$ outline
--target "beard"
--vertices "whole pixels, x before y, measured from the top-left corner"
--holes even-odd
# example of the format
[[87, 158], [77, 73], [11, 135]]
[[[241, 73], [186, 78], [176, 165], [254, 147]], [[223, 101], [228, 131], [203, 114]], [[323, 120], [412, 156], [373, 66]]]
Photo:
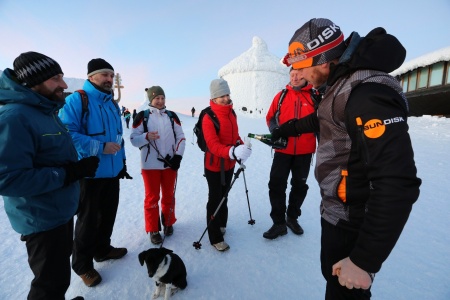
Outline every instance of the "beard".
[[103, 82], [100, 87], [105, 90], [107, 91], [111, 91], [112, 89], [112, 83], [108, 82]]
[[40, 84], [31, 88], [31, 89], [40, 94], [48, 99], [52, 101], [65, 103], [64, 91], [64, 88], [60, 87], [56, 87], [53, 91], [47, 86], [44, 84]]
[[312, 71], [312, 73], [308, 81], [315, 87], [313, 88], [317, 88], [321, 86], [327, 81], [328, 75], [328, 74], [323, 73], [317, 68], [313, 68]]
[[64, 91], [64, 89], [62, 88], [57, 88], [47, 96], [47, 98], [53, 101], [58, 102], [65, 102]]

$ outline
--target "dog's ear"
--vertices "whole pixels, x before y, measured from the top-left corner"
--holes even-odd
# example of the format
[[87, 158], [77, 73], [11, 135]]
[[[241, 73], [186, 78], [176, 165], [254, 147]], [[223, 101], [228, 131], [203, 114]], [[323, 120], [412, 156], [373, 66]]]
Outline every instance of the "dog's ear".
[[145, 259], [147, 255], [147, 251], [145, 251], [141, 252], [138, 256], [139, 260], [141, 266], [143, 266]]
[[165, 255], [172, 253], [173, 253], [173, 251], [169, 249], [162, 247], [160, 248], [164, 254]]

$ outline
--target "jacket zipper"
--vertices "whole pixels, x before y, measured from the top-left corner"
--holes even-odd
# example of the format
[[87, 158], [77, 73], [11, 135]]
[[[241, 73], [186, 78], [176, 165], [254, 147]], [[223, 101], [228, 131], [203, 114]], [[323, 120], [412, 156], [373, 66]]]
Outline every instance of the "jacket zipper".
[[369, 162], [369, 155], [368, 148], [366, 140], [364, 133], [364, 130], [361, 118], [357, 116], [356, 121], [357, 128], [359, 139], [360, 152], [362, 156], [364, 164], [367, 165]]

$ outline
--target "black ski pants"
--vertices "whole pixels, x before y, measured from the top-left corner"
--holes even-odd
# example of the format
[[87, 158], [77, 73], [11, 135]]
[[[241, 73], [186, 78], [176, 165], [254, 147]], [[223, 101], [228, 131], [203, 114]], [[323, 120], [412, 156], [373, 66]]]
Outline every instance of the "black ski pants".
[[332, 276], [332, 265], [349, 256], [356, 243], [358, 236], [358, 232], [350, 231], [344, 229], [333, 225], [321, 218], [322, 235], [321, 236], [321, 267], [323, 276], [327, 282], [325, 300], [345, 300], [349, 299], [360, 300], [365, 300], [370, 299], [371, 295], [370, 289], [366, 290], [358, 289], [349, 289], [345, 286], [341, 286], [337, 276]]
[[74, 245], [72, 263], [72, 268], [76, 274], [81, 275], [93, 269], [93, 257], [104, 257], [111, 249], [111, 236], [112, 234], [119, 202], [119, 178], [84, 179], [80, 180], [80, 202], [75, 229]]
[[40, 299], [65, 299], [65, 294], [70, 284], [71, 273], [70, 264], [70, 256], [72, 252], [73, 238], [73, 217], [70, 221], [51, 230], [32, 234], [25, 236], [21, 236], [21, 240], [25, 242], [28, 255], [28, 263], [34, 275], [34, 278], [31, 283], [31, 287], [27, 299], [31, 300]]
[[[271, 211], [270, 215], [274, 224], [284, 224], [286, 221], [286, 215], [293, 219], [297, 219], [301, 214], [301, 207], [307, 194], [308, 186], [306, 183], [310, 169], [312, 154], [292, 155], [276, 152], [275, 152], [271, 169], [268, 187], [269, 187], [269, 195], [271, 206]], [[286, 209], [286, 192], [288, 179], [291, 172], [292, 174], [290, 183], [291, 185], [291, 189], [289, 195], [288, 205]]]
[[226, 227], [228, 218], [228, 207], [227, 205], [228, 197], [226, 197], [219, 210], [213, 219], [212, 218], [220, 203], [230, 187], [233, 175], [234, 169], [224, 171], [225, 179], [225, 185], [222, 185], [221, 180], [221, 172], [216, 172], [210, 171], [205, 168], [205, 176], [207, 180], [209, 190], [207, 206], [207, 212], [206, 216], [207, 224], [210, 222], [208, 229], [208, 235], [211, 244], [215, 244], [223, 241], [224, 239], [219, 227]]

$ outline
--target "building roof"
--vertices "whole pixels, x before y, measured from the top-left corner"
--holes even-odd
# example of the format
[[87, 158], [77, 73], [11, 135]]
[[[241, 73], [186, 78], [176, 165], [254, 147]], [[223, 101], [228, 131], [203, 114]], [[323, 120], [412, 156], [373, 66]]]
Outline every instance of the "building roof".
[[416, 69], [422, 67], [431, 65], [437, 62], [444, 61], [450, 61], [450, 45], [449, 47], [443, 48], [439, 50], [432, 52], [411, 60], [405, 63], [398, 69], [390, 73], [393, 76], [402, 75], [408, 72]]

